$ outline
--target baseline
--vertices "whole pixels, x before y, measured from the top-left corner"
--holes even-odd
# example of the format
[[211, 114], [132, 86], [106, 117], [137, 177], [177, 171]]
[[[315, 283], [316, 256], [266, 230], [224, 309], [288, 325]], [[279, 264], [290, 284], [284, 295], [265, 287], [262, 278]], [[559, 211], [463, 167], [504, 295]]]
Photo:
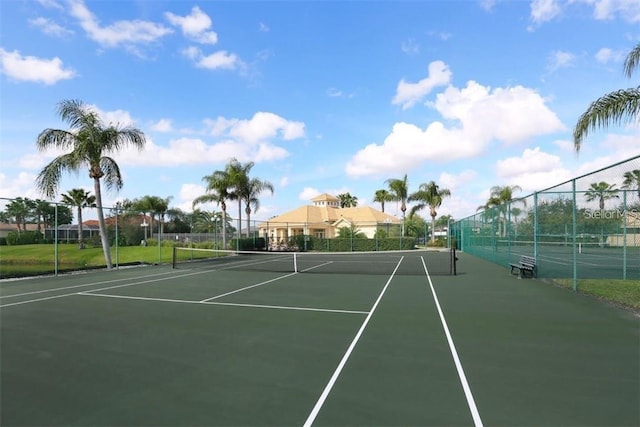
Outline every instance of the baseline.
[[52, 292], [83, 287], [93, 286], [98, 285], [110, 283], [120, 282], [128, 280], [137, 280], [143, 278], [159, 276], [170, 274], [176, 274], [171, 271], [165, 272], [141, 276], [137, 278], [131, 278], [131, 277], [116, 279], [107, 280], [84, 284], [45, 289], [43, 290], [33, 291], [16, 294], [0, 296], [0, 299], [10, 298], [31, 295], [35, 294]]
[[[138, 285], [142, 284], [158, 282], [182, 277], [186, 277], [195, 275], [204, 274], [208, 273], [208, 271], [196, 271], [198, 272], [193, 272], [166, 277], [149, 280], [139, 281], [131, 283], [100, 288], [90, 291], [84, 291], [87, 292], [91, 292], [93, 291], [98, 292], [106, 290], [119, 288]], [[76, 295], [80, 292], [72, 292], [59, 295], [23, 301], [12, 303], [4, 304], [0, 305], [0, 309], [1, 308], [26, 304], [36, 302], [43, 301]]]

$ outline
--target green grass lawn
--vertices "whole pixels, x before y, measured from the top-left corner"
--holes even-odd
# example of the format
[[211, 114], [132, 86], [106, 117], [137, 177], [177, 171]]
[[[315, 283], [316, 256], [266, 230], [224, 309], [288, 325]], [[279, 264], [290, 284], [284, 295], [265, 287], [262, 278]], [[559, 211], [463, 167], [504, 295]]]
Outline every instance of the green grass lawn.
[[[637, 312], [640, 312], [640, 280], [592, 279], [578, 279], [577, 289], [580, 293], [625, 306]], [[559, 286], [571, 289], [573, 288], [573, 279], [555, 279], [553, 282]]]
[[[18, 275], [28, 275], [54, 272], [55, 249], [54, 245], [46, 244], [34, 244], [32, 245], [0, 246], [0, 277], [12, 277]], [[105, 267], [104, 255], [101, 247], [88, 247], [82, 250], [75, 244], [59, 244], [58, 249], [58, 270], [68, 270]], [[111, 248], [112, 263], [119, 265], [141, 263], [151, 264], [166, 263], [171, 263], [172, 257], [172, 247], [152, 247], [128, 246], [126, 247]]]

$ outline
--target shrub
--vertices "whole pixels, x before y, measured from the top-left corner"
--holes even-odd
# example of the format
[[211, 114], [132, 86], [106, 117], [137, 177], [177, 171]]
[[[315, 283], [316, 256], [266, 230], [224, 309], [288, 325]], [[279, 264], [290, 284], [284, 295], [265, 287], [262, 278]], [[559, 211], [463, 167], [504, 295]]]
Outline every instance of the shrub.
[[12, 232], [8, 233], [6, 240], [6, 245], [22, 245], [42, 243], [44, 242], [44, 237], [42, 233], [38, 231], [24, 231], [22, 232]]

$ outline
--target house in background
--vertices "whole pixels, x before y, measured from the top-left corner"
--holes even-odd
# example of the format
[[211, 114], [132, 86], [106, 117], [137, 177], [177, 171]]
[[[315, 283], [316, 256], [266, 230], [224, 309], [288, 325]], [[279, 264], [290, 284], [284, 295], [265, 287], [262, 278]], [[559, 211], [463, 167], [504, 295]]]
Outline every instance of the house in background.
[[270, 219], [259, 224], [259, 232], [261, 237], [265, 237], [269, 242], [271, 246], [286, 244], [290, 238], [299, 235], [304, 235], [322, 238], [332, 238], [337, 236], [341, 227], [353, 228], [370, 238], [374, 237], [377, 230], [384, 226], [397, 228], [402, 225], [402, 220], [368, 206], [359, 207], [341, 208], [339, 198], [325, 193], [311, 199], [312, 205], [306, 205]]
[[619, 227], [625, 231], [619, 234], [612, 234], [607, 236], [606, 243], [609, 246], [621, 247], [628, 246], [626, 247], [633, 246], [635, 247], [640, 246], [640, 212], [633, 210], [625, 210], [622, 223]]

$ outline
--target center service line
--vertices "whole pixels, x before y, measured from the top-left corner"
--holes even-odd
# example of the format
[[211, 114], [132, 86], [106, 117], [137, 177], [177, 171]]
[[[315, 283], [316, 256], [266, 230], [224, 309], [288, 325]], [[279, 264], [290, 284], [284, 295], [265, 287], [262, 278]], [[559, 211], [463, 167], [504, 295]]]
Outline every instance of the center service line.
[[469, 408], [473, 418], [475, 427], [484, 427], [476, 405], [469, 385], [451, 335], [446, 321], [434, 288], [423, 257], [421, 257], [422, 262], [438, 312], [454, 361], [465, 395]]
[[389, 278], [377, 299], [368, 314], [360, 328], [327, 384], [304, 424], [304, 427], [311, 427], [330, 392], [361, 336], [393, 278], [401, 263], [404, 257], [401, 257], [393, 272]]

